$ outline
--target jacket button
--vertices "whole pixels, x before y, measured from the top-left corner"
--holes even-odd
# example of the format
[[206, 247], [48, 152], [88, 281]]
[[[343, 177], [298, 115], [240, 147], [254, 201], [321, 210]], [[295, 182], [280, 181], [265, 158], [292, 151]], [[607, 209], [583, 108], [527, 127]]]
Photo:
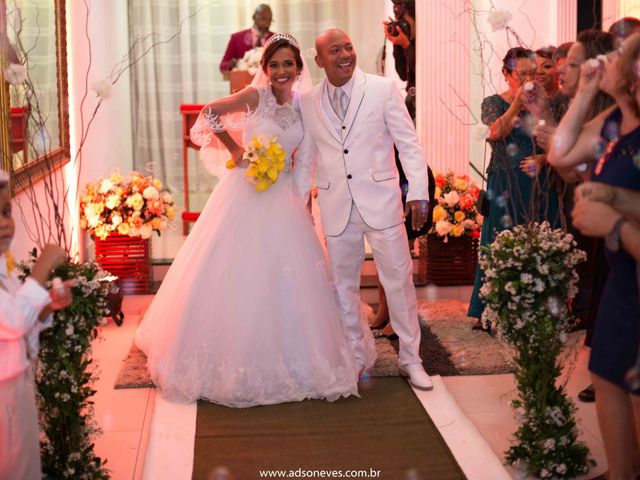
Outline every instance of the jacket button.
[[346, 154], [350, 153], [349, 152], [348, 149], [344, 149], [343, 153]]
[[350, 174], [348, 174], [347, 177], [347, 179], [352, 179], [352, 175]]
[[343, 130], [346, 129], [346, 126], [343, 125], [342, 128]]

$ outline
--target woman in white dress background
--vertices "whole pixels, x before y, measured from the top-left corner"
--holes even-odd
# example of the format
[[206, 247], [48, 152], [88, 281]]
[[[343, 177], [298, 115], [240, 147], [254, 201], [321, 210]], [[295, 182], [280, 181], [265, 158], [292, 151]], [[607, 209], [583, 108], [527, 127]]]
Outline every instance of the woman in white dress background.
[[[136, 345], [147, 354], [149, 373], [164, 397], [172, 400], [190, 402], [201, 398], [231, 407], [246, 407], [320, 398], [332, 401], [343, 396], [356, 395], [359, 373], [375, 362], [375, 346], [364, 318], [362, 324], [369, 345], [366, 366], [356, 361], [344, 334], [326, 260], [305, 202], [296, 189], [292, 156], [304, 138], [297, 98], [291, 91], [304, 70], [298, 42], [290, 35], [276, 34], [266, 43], [262, 63], [263, 76], [260, 71], [250, 88], [206, 105], [192, 131], [192, 140], [201, 146], [204, 157], [220, 140], [236, 165], [219, 183], [175, 259], [136, 333]], [[247, 161], [243, 159], [244, 148], [226, 130], [242, 116], [243, 145], [258, 135], [275, 136], [286, 153], [286, 167], [274, 185], [259, 193], [245, 177]]]

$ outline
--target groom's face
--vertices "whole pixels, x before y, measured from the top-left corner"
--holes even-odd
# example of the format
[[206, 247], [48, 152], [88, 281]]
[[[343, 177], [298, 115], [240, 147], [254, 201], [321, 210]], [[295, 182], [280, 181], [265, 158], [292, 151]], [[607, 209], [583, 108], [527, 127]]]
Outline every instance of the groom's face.
[[323, 34], [318, 38], [316, 46], [317, 53], [316, 62], [320, 68], [323, 68], [330, 83], [336, 86], [341, 86], [348, 82], [352, 76], [356, 65], [356, 53], [350, 38], [343, 32], [339, 30], [331, 30]]

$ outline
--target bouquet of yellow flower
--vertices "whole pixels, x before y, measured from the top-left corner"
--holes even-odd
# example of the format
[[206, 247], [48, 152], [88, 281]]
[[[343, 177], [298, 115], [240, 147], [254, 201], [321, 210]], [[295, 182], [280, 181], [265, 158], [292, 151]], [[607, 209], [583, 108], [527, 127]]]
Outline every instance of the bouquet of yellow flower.
[[167, 228], [168, 222], [175, 216], [176, 210], [171, 194], [163, 189], [162, 183], [158, 178], [146, 177], [135, 171], [130, 173], [127, 177], [123, 177], [118, 171], [114, 171], [110, 177], [101, 179], [87, 184], [81, 198], [81, 215], [80, 224], [81, 228], [88, 230], [91, 235], [105, 240], [111, 232], [133, 237], [150, 238], [154, 230], [159, 234]]
[[250, 162], [245, 174], [246, 178], [253, 184], [258, 192], [264, 191], [277, 181], [278, 177], [285, 167], [285, 158], [286, 154], [284, 150], [278, 142], [276, 137], [267, 138], [264, 134], [259, 136], [254, 136], [251, 141], [245, 148], [245, 152], [243, 158]]
[[476, 202], [480, 190], [477, 184], [473, 183], [468, 176], [456, 176], [450, 169], [446, 174], [438, 173], [435, 176], [436, 189], [435, 196], [437, 203], [433, 210], [433, 226], [430, 233], [435, 233], [439, 236], [445, 237], [445, 243], [448, 236], [459, 237], [466, 234], [475, 239], [480, 237], [480, 230], [483, 218], [476, 209]]

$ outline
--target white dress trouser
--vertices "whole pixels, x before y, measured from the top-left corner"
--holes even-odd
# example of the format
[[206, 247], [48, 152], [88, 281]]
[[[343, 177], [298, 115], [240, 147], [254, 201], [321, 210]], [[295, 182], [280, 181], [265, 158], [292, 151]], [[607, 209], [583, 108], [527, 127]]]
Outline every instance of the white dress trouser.
[[42, 479], [40, 459], [39, 434], [33, 377], [29, 368], [18, 376], [8, 380], [0, 381], [0, 480], [38, 480]]
[[376, 230], [366, 225], [353, 202], [348, 226], [341, 235], [326, 238], [333, 277], [338, 296], [344, 328], [355, 352], [358, 362], [362, 365], [366, 365], [362, 331], [360, 327], [360, 275], [365, 253], [364, 248], [364, 236], [372, 248], [374, 259], [380, 280], [386, 294], [391, 324], [399, 339], [399, 366], [405, 368], [410, 365], [422, 363], [419, 356], [420, 334], [417, 310], [415, 288], [413, 282], [413, 267], [404, 223], [384, 230]]

